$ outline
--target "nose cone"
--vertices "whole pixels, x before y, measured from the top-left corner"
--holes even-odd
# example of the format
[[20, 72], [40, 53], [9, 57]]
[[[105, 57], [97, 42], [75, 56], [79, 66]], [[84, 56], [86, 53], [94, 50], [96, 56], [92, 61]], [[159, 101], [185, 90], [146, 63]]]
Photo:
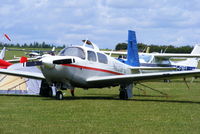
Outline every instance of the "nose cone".
[[45, 68], [51, 69], [55, 67], [55, 65], [53, 63], [53, 58], [50, 57], [52, 56], [47, 56], [49, 57], [45, 57], [41, 59], [42, 63], [43, 64]]

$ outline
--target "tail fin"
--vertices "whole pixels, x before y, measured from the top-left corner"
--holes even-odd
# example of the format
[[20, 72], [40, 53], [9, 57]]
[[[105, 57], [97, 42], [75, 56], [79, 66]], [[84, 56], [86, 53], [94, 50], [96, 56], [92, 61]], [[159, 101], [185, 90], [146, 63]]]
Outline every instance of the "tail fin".
[[[187, 58], [187, 60], [185, 61], [180, 62], [179, 64], [183, 66], [188, 66], [197, 68], [199, 59], [197, 58]], [[200, 44], [199, 44], [195, 45], [195, 46], [192, 51], [191, 54], [200, 54]]]
[[135, 31], [133, 31], [129, 30], [128, 33], [128, 48], [127, 59], [126, 64], [133, 66], [140, 66], [138, 51], [138, 49], [136, 37]]
[[150, 53], [150, 47], [148, 46], [145, 53]]
[[55, 47], [53, 47], [51, 51], [54, 52], [55, 52]]
[[200, 54], [200, 44], [196, 44], [198, 45], [195, 45], [191, 53], [192, 54]]
[[[199, 59], [197, 58], [189, 58], [187, 59], [188, 63], [190, 63], [191, 66], [197, 67], [198, 65]], [[198, 45], [195, 45], [191, 53], [192, 54], [200, 54], [200, 44], [196, 44]]]
[[0, 59], [4, 59], [5, 55], [6, 48], [4, 47], [1, 51], [0, 55]]

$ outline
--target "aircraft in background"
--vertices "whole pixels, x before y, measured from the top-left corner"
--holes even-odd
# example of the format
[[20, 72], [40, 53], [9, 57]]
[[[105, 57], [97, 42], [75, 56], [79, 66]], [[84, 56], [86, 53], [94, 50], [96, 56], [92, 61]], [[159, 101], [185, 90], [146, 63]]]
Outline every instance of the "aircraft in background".
[[[38, 50], [33, 50], [19, 49], [6, 49], [9, 51], [21, 51], [28, 52], [25, 54], [32, 58], [40, 57], [44, 54], [48, 54], [55, 55], [55, 51], [56, 53], [55, 48], [54, 46], [52, 49], [52, 50], [47, 51], [43, 50], [40, 50], [36, 51]], [[14, 58], [18, 58], [20, 57], [16, 57]]]
[[[189, 54], [181, 54], [163, 53], [159, 53], [145, 54], [141, 54], [143, 61], [143, 63], [141, 59], [141, 66], [155, 66], [172, 67], [176, 67], [178, 71], [186, 70], [190, 70], [197, 69], [198, 64], [200, 56], [200, 45], [198, 44], [196, 45], [195, 45], [191, 53]], [[183, 59], [184, 58], [186, 59]]]
[[[139, 60], [135, 57], [136, 62], [137, 60], [137, 64], [132, 66], [155, 67], [173, 67], [180, 71], [186, 70], [190, 70], [197, 69], [198, 64], [200, 56], [200, 45], [198, 44], [197, 43], [191, 53], [192, 54], [182, 54], [164, 53], [140, 53], [138, 54], [139, 58]], [[126, 63], [127, 59], [122, 58], [127, 56], [122, 56], [123, 55], [127, 55], [128, 58], [137, 55], [138, 51], [136, 36], [134, 33], [134, 39], [133, 44], [130, 45], [130, 42], [128, 45], [128, 52], [110, 51], [102, 51], [110, 55], [113, 54], [117, 54], [121, 56], [119, 58], [118, 56], [118, 60], [124, 63]], [[186, 59], [183, 59], [184, 58]]]

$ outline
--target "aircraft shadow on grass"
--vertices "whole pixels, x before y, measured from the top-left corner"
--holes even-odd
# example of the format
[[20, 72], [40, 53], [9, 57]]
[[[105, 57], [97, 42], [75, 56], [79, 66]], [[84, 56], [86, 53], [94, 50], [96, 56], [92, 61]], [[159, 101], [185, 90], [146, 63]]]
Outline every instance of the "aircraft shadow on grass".
[[[108, 94], [110, 95], [105, 94], [103, 94], [107, 96], [94, 96], [98, 94], [91, 95], [90, 93], [90, 96], [84, 96], [68, 97], [64, 97], [64, 100], [61, 101], [65, 101], [82, 100], [111, 100], [124, 101], [120, 99], [119, 100], [118, 95], [112, 95]], [[128, 100], [123, 100], [126, 101], [131, 101], [135, 102], [133, 101], [149, 102], [155, 102], [170, 103], [174, 103], [191, 104], [200, 104], [200, 101], [196, 101], [182, 100], [172, 100], [166, 99], [168, 100], [148, 99], [136, 99], [135, 98]], [[154, 97], [158, 98], [163, 97], [167, 98], [166, 96], [162, 96], [158, 95], [159, 96], [153, 95], [133, 95], [136, 97], [147, 97], [147, 98], [149, 97], [154, 98]], [[41, 96], [25, 95], [13, 95], [1, 94], [0, 96], [7, 96], [7, 97], [11, 96], [28, 97], [39, 97]], [[47, 97], [47, 98], [42, 99], [44, 100], [55, 100], [55, 99], [51, 97]]]
[[[133, 101], [149, 102], [156, 102], [169, 103], [173, 103], [188, 104], [200, 104], [200, 101], [196, 101], [182, 100], [172, 100], [166, 99], [168, 100], [156, 99], [135, 99], [135, 98], [128, 100], [122, 100], [118, 98], [118, 95], [114, 95], [100, 96], [96, 96], [92, 95], [90, 96], [84, 96], [68, 97], [64, 97], [64, 100], [62, 101], [66, 101], [81, 100], [109, 100], [124, 101], [131, 101], [135, 102]], [[153, 97], [159, 98], [161, 97], [168, 98], [170, 97], [163, 96], [157, 95], [159, 96], [153, 95], [133, 95], [136, 97], [144, 97], [155, 98]], [[53, 98], [46, 98], [43, 100], [56, 100]], [[96, 93], [95, 95], [97, 95]]]

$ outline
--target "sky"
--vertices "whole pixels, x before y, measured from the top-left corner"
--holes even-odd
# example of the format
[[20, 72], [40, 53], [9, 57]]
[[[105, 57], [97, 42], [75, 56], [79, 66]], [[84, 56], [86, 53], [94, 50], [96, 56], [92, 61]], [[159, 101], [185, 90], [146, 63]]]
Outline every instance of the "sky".
[[179, 46], [186, 45], [192, 45], [200, 43], [200, 0], [119, 0], [0, 0], [0, 32], [1, 36], [0, 41], [5, 43], [9, 42], [3, 37], [4, 32], [11, 37], [11, 43], [26, 43], [41, 42], [45, 41], [47, 43], [57, 45], [80, 45], [82, 44], [81, 40], [88, 39], [95, 43], [101, 48], [109, 48], [113, 49], [117, 43], [123, 42], [127, 42], [128, 29], [136, 31], [137, 41], [144, 44], [169, 45]]

